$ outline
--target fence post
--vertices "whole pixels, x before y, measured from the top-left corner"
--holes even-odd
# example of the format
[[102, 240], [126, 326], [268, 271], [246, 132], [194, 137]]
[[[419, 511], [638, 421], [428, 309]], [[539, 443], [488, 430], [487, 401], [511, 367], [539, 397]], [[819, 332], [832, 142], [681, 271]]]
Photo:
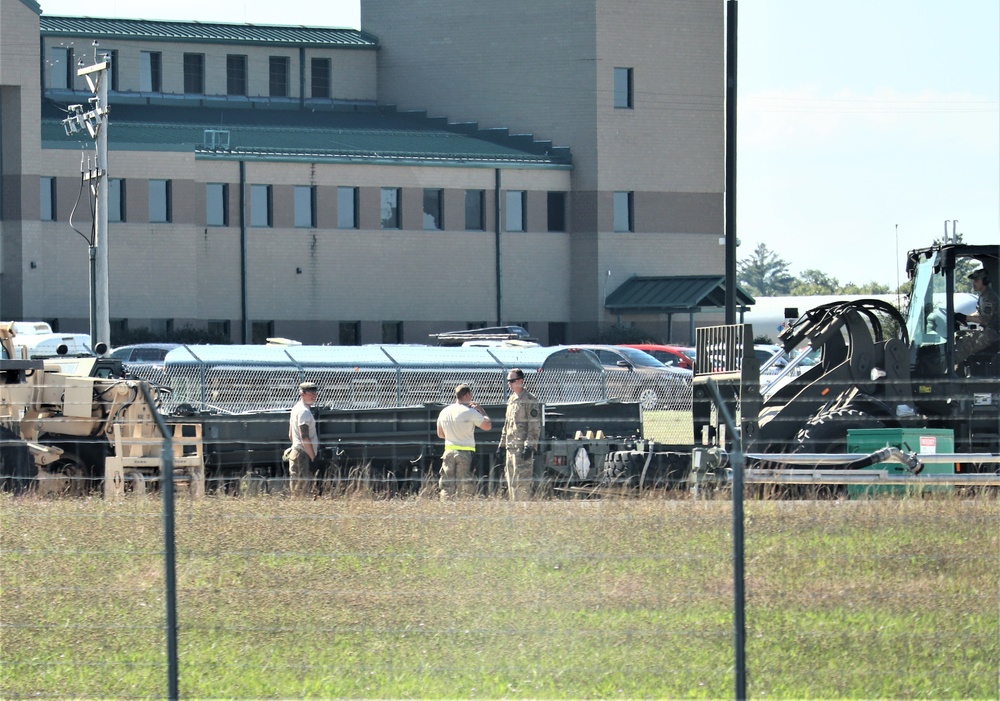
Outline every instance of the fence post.
[[735, 672], [735, 698], [739, 701], [746, 699], [745, 623], [744, 520], [744, 482], [743, 475], [744, 461], [740, 431], [738, 430], [714, 379], [709, 378], [706, 384], [714, 399], [732, 438], [732, 453], [730, 461], [733, 473], [732, 497], [734, 601], [734, 650]]
[[145, 381], [138, 383], [145, 401], [163, 437], [163, 445], [161, 452], [160, 485], [163, 505], [165, 598], [166, 614], [165, 632], [166, 636], [168, 698], [173, 700], [178, 699], [176, 579], [175, 521], [174, 500], [174, 472], [172, 434], [156, 407]]

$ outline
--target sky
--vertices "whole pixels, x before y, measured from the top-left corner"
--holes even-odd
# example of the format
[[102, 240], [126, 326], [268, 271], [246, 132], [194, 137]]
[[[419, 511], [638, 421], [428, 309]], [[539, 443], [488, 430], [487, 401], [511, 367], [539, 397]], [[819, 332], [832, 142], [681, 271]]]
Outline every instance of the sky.
[[[907, 250], [932, 244], [946, 229], [963, 235], [967, 243], [1000, 244], [1000, 2], [996, 0], [739, 0], [737, 55], [737, 216], [738, 256], [745, 259], [761, 242], [787, 260], [791, 274], [816, 268], [844, 283], [878, 282], [893, 287], [905, 280], [902, 263]], [[295, 0], [283, 3], [248, 0], [151, 3], [146, 0], [91, 0], [84, 12], [78, 0], [38, 0], [46, 14], [296, 25], [360, 27], [359, 0]]]

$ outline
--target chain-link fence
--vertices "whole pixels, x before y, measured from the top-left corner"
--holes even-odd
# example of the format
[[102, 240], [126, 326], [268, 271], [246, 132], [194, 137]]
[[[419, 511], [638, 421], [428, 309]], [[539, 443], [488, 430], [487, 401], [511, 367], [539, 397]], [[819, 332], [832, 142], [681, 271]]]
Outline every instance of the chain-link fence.
[[[167, 362], [165, 366], [130, 364], [127, 370], [153, 383], [170, 387], [171, 395], [166, 406], [168, 411], [184, 403], [232, 414], [285, 408], [295, 401], [299, 382], [312, 381], [320, 386], [320, 404], [340, 409], [387, 408], [452, 401], [455, 385], [469, 383], [481, 403], [504, 403], [508, 394], [504, 375], [511, 367], [521, 367], [526, 372], [526, 387], [545, 404], [610, 400], [641, 403], [644, 409], [684, 410], [690, 408], [690, 375], [681, 371], [662, 369], [601, 368], [592, 362], [574, 362], [582, 355], [545, 349], [532, 353], [504, 354], [500, 349], [458, 348], [392, 349], [372, 358], [372, 351], [366, 347], [356, 357], [346, 348], [329, 348], [304, 357], [286, 356], [248, 357], [242, 362], [230, 355], [214, 359], [208, 352], [197, 348], [181, 360]], [[259, 354], [271, 349], [255, 349]]]
[[297, 385], [307, 380], [319, 386], [318, 407], [344, 410], [405, 407], [452, 402], [456, 385], [470, 384], [477, 402], [485, 405], [504, 404], [510, 392], [504, 379], [509, 368], [522, 367], [526, 374], [525, 388], [546, 405], [610, 401], [639, 403], [657, 440], [678, 444], [690, 443], [691, 375], [677, 370], [609, 369], [565, 361], [577, 358], [567, 353], [553, 359], [547, 355], [508, 355], [489, 349], [426, 349], [434, 355], [407, 357], [396, 348], [382, 357], [382, 365], [375, 367], [369, 359], [362, 363], [324, 364], [322, 357], [303, 360], [289, 356], [283, 365], [248, 357], [241, 365], [229, 357], [215, 360], [198, 356], [207, 354], [197, 349], [182, 361], [164, 365], [127, 364], [126, 371], [161, 388], [165, 414], [204, 411], [235, 415], [288, 409], [297, 399]]

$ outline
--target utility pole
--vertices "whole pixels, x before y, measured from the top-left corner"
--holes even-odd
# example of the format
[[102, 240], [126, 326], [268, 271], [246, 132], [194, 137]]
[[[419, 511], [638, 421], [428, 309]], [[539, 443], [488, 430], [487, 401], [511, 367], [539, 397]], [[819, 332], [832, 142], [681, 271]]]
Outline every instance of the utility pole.
[[108, 222], [108, 162], [107, 158], [108, 94], [108, 81], [110, 66], [110, 54], [102, 54], [98, 60], [95, 40], [95, 64], [77, 69], [77, 76], [85, 78], [94, 97], [88, 99], [89, 109], [85, 110], [82, 105], [71, 105], [69, 110], [73, 113], [62, 122], [67, 135], [72, 135], [84, 129], [95, 142], [96, 155], [94, 168], [87, 168], [82, 178], [89, 183], [95, 206], [94, 232], [90, 242], [90, 330], [92, 346], [95, 350], [100, 342], [110, 347]]
[[737, 271], [736, 180], [737, 55], [737, 0], [727, 0], [726, 7], [727, 30], [726, 45], [726, 102], [725, 184], [725, 324], [736, 324], [737, 288]]

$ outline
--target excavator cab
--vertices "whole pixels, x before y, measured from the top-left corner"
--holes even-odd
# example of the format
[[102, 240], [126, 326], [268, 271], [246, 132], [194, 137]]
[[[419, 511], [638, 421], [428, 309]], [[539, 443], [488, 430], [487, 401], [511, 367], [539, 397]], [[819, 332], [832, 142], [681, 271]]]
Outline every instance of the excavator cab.
[[[995, 286], [1000, 270], [1000, 246], [953, 244], [946, 244], [909, 252], [907, 272], [913, 284], [907, 327], [910, 338], [910, 359], [914, 405], [930, 427], [953, 429], [956, 452], [996, 452], [1000, 447], [1000, 347], [996, 315], [982, 313], [987, 304], [981, 304], [969, 279], [971, 272], [983, 269]], [[993, 469], [980, 466], [961, 466], [961, 471]], [[965, 318], [974, 314], [980, 323], [968, 324]]]
[[913, 284], [907, 318], [907, 329], [910, 340], [911, 375], [915, 380], [966, 377], [996, 377], [1000, 368], [1000, 345], [996, 341], [996, 330], [963, 323], [965, 318], [977, 312], [977, 300], [967, 276], [974, 270], [985, 268], [989, 279], [997, 280], [999, 247], [952, 244], [910, 251], [906, 270]]

